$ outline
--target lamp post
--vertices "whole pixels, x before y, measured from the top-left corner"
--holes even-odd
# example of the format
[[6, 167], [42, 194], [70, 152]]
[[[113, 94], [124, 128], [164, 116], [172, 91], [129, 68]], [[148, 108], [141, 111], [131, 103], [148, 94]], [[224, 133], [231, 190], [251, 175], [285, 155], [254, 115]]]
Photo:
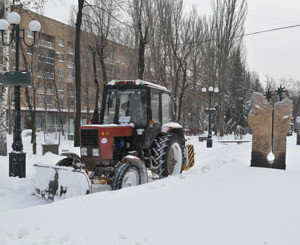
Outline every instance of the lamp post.
[[271, 100], [272, 96], [272, 92], [270, 88], [271, 87], [269, 87], [265, 94], [266, 99], [269, 101]]
[[[206, 108], [205, 111], [209, 116], [209, 127], [207, 141], [207, 148], [211, 148], [212, 146], [212, 127], [211, 129], [212, 123], [212, 114], [214, 114], [216, 113], [216, 109], [214, 108], [212, 108], [212, 98], [213, 92], [218, 93], [219, 91], [219, 89], [217, 88], [210, 87], [208, 88], [209, 96], [209, 108]], [[207, 92], [207, 90], [206, 88], [202, 88], [202, 92], [205, 93]]]
[[279, 97], [279, 101], [282, 101], [283, 99], [283, 94], [284, 92], [288, 92], [285, 88], [284, 86], [283, 88], [281, 84], [280, 87], [279, 86], [275, 92], [277, 92]]
[[[12, 73], [7, 73], [3, 75], [3, 85], [14, 86], [15, 117], [15, 122], [13, 134], [13, 142], [12, 147], [13, 151], [9, 155], [9, 177], [19, 177], [21, 178], [26, 177], [26, 153], [23, 152], [23, 147], [21, 135], [21, 125], [20, 90], [20, 86], [28, 86], [27, 81], [32, 82], [28, 77], [28, 72], [19, 72], [19, 48], [21, 40], [23, 40], [23, 42], [26, 46], [31, 47], [35, 44], [36, 38], [36, 33], [41, 30], [41, 25], [38, 21], [34, 20], [29, 23], [29, 30], [33, 32], [34, 36], [33, 43], [28, 45], [25, 40], [25, 30], [20, 28], [19, 24], [21, 19], [19, 14], [15, 12], [12, 12], [7, 15], [7, 20], [3, 19], [0, 19], [0, 29], [2, 36], [2, 41], [3, 45], [8, 46], [14, 42], [16, 46], [15, 53], [15, 68], [16, 72]], [[9, 25], [12, 25], [12, 30], [10, 36], [10, 40], [7, 44], [4, 40], [4, 32], [9, 30]], [[4, 76], [8, 82], [5, 85]]]

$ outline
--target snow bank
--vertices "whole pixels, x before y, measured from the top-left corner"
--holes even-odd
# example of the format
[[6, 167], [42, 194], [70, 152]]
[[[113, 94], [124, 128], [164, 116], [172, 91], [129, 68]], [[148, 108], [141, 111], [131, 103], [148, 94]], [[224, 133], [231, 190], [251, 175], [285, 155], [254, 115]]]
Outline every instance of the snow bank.
[[7, 157], [0, 157], [0, 244], [132, 244], [136, 245], [145, 244], [208, 244], [212, 245], [227, 244], [250, 244], [280, 244], [299, 245], [300, 239], [298, 234], [300, 227], [300, 200], [298, 187], [300, 183], [299, 149], [294, 136], [288, 138], [287, 157], [287, 171], [258, 168], [250, 168], [251, 143], [235, 144], [220, 144], [214, 139], [213, 148], [206, 148], [206, 142], [198, 142], [198, 137], [189, 137], [189, 141], [194, 144], [196, 153], [195, 159], [196, 163], [194, 168], [180, 175], [170, 177], [139, 186], [132, 187], [112, 192], [105, 192], [71, 198], [53, 203], [47, 203], [32, 196], [32, 175], [31, 168], [32, 164], [46, 158], [49, 162], [56, 157], [51, 155], [43, 156], [32, 156], [29, 152], [27, 159], [28, 178], [24, 179], [12, 178], [7, 177]]

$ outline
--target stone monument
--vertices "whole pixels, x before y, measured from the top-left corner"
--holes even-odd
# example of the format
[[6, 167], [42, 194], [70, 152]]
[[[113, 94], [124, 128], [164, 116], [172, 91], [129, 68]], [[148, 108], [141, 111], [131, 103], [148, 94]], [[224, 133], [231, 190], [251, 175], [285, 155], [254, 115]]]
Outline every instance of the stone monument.
[[255, 92], [252, 97], [253, 104], [252, 113], [248, 115], [248, 123], [252, 130], [253, 136], [252, 143], [251, 166], [256, 167], [263, 167], [281, 169], [286, 169], [285, 159], [286, 153], [286, 136], [290, 128], [291, 115], [293, 107], [292, 101], [287, 99], [275, 104], [273, 108], [271, 104], [266, 100], [262, 94]]

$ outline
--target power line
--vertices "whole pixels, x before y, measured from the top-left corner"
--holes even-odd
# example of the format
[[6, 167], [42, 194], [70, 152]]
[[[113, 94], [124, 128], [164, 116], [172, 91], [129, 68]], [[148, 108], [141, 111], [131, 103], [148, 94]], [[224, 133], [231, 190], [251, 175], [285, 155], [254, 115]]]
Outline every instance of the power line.
[[[296, 24], [298, 25], [294, 25], [281, 27], [270, 29], [248, 33], [239, 36], [235, 36], [236, 38], [240, 38], [242, 37], [255, 35], [270, 32], [277, 31], [281, 30], [294, 28], [299, 27], [300, 27], [300, 24]], [[197, 43], [201, 43], [214, 41], [218, 40], [215, 38], [211, 38], [213, 39], [208, 39], [204, 40], [196, 41], [189, 42], [177, 44], [178, 45], [188, 45]]]
[[297, 27], [300, 27], [300, 24], [296, 24], [298, 25], [294, 25], [282, 27], [270, 29], [265, 30], [261, 31], [260, 31], [249, 33], [242, 35], [241, 34], [241, 38], [243, 36], [247, 36], [259, 34], [263, 33], [276, 31], [285, 29], [289, 29]]

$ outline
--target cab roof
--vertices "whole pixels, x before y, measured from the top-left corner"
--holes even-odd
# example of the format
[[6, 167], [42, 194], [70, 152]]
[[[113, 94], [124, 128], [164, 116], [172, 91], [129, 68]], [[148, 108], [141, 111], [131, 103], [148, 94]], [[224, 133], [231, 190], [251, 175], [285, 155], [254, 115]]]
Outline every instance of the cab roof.
[[153, 88], [160, 90], [166, 91], [167, 92], [171, 92], [165, 87], [160, 85], [145, 81], [138, 79], [136, 80], [113, 80], [107, 83], [107, 85], [118, 87], [116, 86], [121, 85], [134, 85], [139, 86], [141, 85]]

